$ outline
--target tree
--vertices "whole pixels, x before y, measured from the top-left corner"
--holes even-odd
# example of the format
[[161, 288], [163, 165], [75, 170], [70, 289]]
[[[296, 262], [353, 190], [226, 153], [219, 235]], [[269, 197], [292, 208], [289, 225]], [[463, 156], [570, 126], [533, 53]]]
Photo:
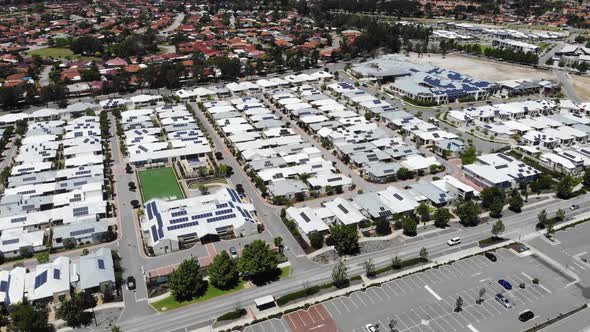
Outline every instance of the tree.
[[425, 202], [421, 202], [416, 211], [420, 217], [422, 222], [424, 222], [424, 223], [429, 220], [430, 220], [430, 210], [428, 204]]
[[494, 238], [499, 238], [501, 234], [505, 231], [505, 227], [502, 221], [503, 220], [498, 220], [493, 224], [491, 232]]
[[470, 200], [469, 201], [465, 201], [459, 204], [457, 208], [457, 214], [460, 220], [460, 223], [465, 226], [474, 226], [478, 225], [480, 220], [479, 217], [481, 210], [480, 206], [476, 203]]
[[456, 312], [461, 312], [462, 310], [462, 306], [464, 301], [463, 300], [461, 296], [459, 296], [456, 301], [455, 313]]
[[122, 332], [121, 328], [116, 325], [111, 328], [111, 332]]
[[60, 307], [57, 312], [57, 316], [65, 321], [68, 326], [75, 328], [88, 325], [92, 320], [93, 316], [91, 312], [84, 311], [96, 306], [96, 300], [92, 294], [83, 291], [83, 292], [73, 295], [71, 299], [67, 299], [62, 302]]
[[26, 301], [9, 307], [12, 324], [16, 331], [29, 332], [27, 331], [44, 332], [49, 332], [55, 330], [53, 326], [48, 323], [48, 313], [46, 308], [33, 306]]
[[521, 212], [522, 208], [524, 204], [524, 201], [519, 191], [515, 189], [513, 189], [510, 196], [509, 205], [509, 209], [513, 211], [518, 213]]
[[394, 269], [398, 269], [402, 268], [403, 261], [397, 256], [396, 256], [392, 258], [392, 262], [391, 262], [393, 270]]
[[537, 216], [539, 221], [538, 226], [544, 227], [547, 222], [547, 213], [545, 209], [544, 209], [540, 211]]
[[334, 241], [334, 246], [337, 252], [340, 256], [349, 255], [354, 255], [358, 253], [360, 249], [358, 242], [358, 233], [356, 227], [352, 225], [343, 225], [335, 224], [330, 227], [331, 236]]
[[278, 261], [277, 256], [263, 240], [256, 240], [245, 246], [243, 250], [241, 259], [238, 262], [238, 270], [245, 276], [257, 282], [265, 282], [277, 276], [278, 267], [277, 269]]
[[388, 326], [390, 330], [390, 332], [398, 332], [397, 325], [398, 325], [398, 321], [394, 319], [390, 319]]
[[232, 259], [228, 253], [225, 250], [216, 256], [211, 264], [208, 268], [207, 272], [209, 277], [209, 282], [216, 288], [225, 290], [234, 288], [238, 284], [239, 280], [239, 275], [236, 263], [236, 261]]
[[47, 252], [43, 252], [36, 255], [36, 258], [39, 264], [41, 264], [49, 262], [50, 258], [49, 253]]
[[363, 265], [365, 269], [365, 273], [367, 277], [374, 277], [376, 274], [374, 262], [373, 263], [372, 259], [368, 259], [370, 260], [365, 261]]
[[572, 176], [568, 175], [566, 175], [557, 183], [556, 188], [556, 194], [558, 198], [567, 199], [571, 197], [575, 181]]
[[428, 261], [428, 252], [426, 248], [424, 247], [422, 247], [419, 253], [419, 255], [420, 259], [424, 262]]
[[207, 290], [207, 283], [203, 279], [198, 261], [191, 259], [186, 259], [177, 267], [175, 271], [170, 274], [168, 282], [169, 289], [177, 301], [185, 301], [193, 299], [193, 298], [201, 295]]
[[132, 173], [133, 171], [133, 170], [130, 164], [128, 163], [126, 166], [126, 173]]
[[461, 156], [463, 166], [464, 165], [472, 164], [474, 163], [476, 158], [477, 158], [477, 150], [472, 146], [465, 149]]
[[486, 292], [486, 288], [484, 287], [482, 287], [479, 291], [479, 297], [477, 301], [478, 304], [481, 304], [483, 302], [483, 298]]
[[481, 203], [482, 207], [490, 210], [490, 216], [495, 217], [500, 217], [503, 207], [505, 203], [505, 193], [501, 188], [495, 187], [489, 187], [482, 190], [480, 195], [481, 199]]
[[584, 186], [590, 187], [590, 168], [587, 168], [584, 173], [583, 178], [583, 182]]
[[350, 282], [349, 277], [348, 279], [347, 269], [345, 265], [342, 260], [339, 260], [334, 267], [332, 273], [332, 277], [334, 285], [338, 288], [343, 288], [348, 286]]
[[565, 210], [561, 209], [558, 209], [556, 212], [556, 219], [559, 221], [561, 221], [565, 220], [566, 214]]
[[415, 236], [417, 233], [417, 225], [416, 221], [412, 218], [406, 217], [405, 216], [402, 222], [403, 234], [409, 236]]
[[446, 208], [440, 208], [435, 211], [434, 216], [434, 223], [436, 227], [443, 228], [447, 227], [449, 222], [451, 218], [451, 212]]
[[283, 238], [280, 236], [278, 236], [273, 239], [273, 243], [277, 249], [278, 249], [280, 253], [282, 253], [283, 243]]
[[545, 190], [550, 189], [553, 184], [553, 178], [550, 176], [552, 175], [544, 174], [532, 182], [530, 186], [531, 190], [535, 193], [539, 195], [540, 194]]
[[382, 236], [391, 234], [391, 225], [389, 221], [384, 219], [379, 219], [375, 221], [375, 230], [378, 235]]
[[323, 247], [324, 241], [324, 237], [319, 232], [315, 231], [313, 232], [311, 232], [308, 237], [311, 245], [314, 249], [320, 249]]

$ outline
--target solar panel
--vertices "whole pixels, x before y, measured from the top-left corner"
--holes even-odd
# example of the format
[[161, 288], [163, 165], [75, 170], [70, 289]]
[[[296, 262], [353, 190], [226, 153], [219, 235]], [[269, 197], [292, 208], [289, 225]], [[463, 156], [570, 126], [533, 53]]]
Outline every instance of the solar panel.
[[61, 276], [61, 271], [58, 269], [53, 269], [53, 278], [59, 280]]
[[35, 277], [35, 280], [34, 289], [36, 289], [38, 288], [47, 282], [47, 271], [43, 271], [42, 273]]
[[349, 212], [342, 204], [338, 204], [337, 206], [340, 210], [346, 214], [350, 213]]
[[75, 217], [88, 215], [89, 213], [88, 207], [84, 206], [86, 207], [78, 207], [73, 209], [73, 216]]
[[19, 238], [14, 239], [6, 240], [2, 241], [2, 245], [4, 245], [15, 244], [19, 242]]
[[75, 236], [80, 236], [80, 235], [93, 233], [95, 232], [95, 228], [91, 227], [93, 228], [82, 229], [84, 230], [78, 230], [70, 232], [70, 236], [74, 237]]
[[98, 264], [98, 268], [104, 270], [105, 268], [104, 260], [102, 259], [98, 259], [97, 262]]
[[13, 218], [11, 219], [11, 223], [23, 222], [27, 220], [27, 217], [25, 216], [23, 217], [19, 217]]
[[6, 281], [0, 281], [0, 292], [6, 292], [8, 289], [8, 282]]

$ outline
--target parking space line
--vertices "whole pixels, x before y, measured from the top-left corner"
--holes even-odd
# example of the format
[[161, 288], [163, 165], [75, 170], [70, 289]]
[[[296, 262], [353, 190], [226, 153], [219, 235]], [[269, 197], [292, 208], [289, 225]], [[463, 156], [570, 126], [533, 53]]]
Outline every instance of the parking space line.
[[284, 321], [283, 320], [282, 318], [281, 320], [279, 320], [284, 329], [282, 330], [284, 331], [288, 331], [291, 330], [287, 327], [289, 326], [286, 326]]
[[430, 283], [435, 284], [438, 282], [438, 279], [434, 278], [432, 275], [432, 273], [424, 273], [424, 277], [428, 280], [429, 280]]
[[415, 320], [414, 324], [417, 325], [419, 325], [421, 323], [421, 319], [419, 315], [415, 313], [414, 309], [413, 308], [408, 311], [410, 312], [407, 312], [408, 316], [414, 321]]
[[523, 291], [519, 291], [521, 292], [514, 292], [515, 295], [519, 296], [524, 304], [526, 304], [534, 302], [534, 299], [532, 299]]
[[444, 265], [446, 266], [441, 267], [441, 273], [442, 273], [446, 276], [450, 276], [449, 279], [450, 280], [455, 279], [457, 275], [455, 271], [452, 269], [451, 269], [449, 265]]
[[[442, 316], [434, 320], [436, 321], [438, 325], [442, 327], [442, 331], [452, 331], [450, 330], [456, 331], [457, 329], [452, 325], [448, 323], [444, 317], [445, 316]], [[446, 325], [448, 328], [443, 327], [443, 325]]]
[[[319, 305], [315, 305], [317, 306], [314, 306], [316, 313], [321, 317], [319, 318], [323, 321], [326, 320], [323, 315], [321, 311], [320, 309], [319, 311]], [[325, 305], [324, 308], [325, 310]]]
[[384, 283], [386, 284], [382, 284], [386, 287], [397, 296], [399, 295], [393, 288], [390, 284], [391, 283]]
[[[480, 307], [487, 312], [490, 316], [494, 316], [496, 314], [500, 314], [503, 312], [502, 311], [498, 309], [494, 303], [496, 303], [500, 306], [501, 306], [495, 298], [488, 301], [484, 301]], [[488, 305], [489, 302], [491, 302], [493, 303]], [[493, 309], [493, 314], [491, 311], [492, 308]], [[487, 309], [490, 308], [491, 308], [491, 309]]]
[[[372, 287], [368, 289], [371, 289], [373, 294], [377, 297], [378, 297], [381, 302], [383, 302], [383, 298], [379, 295], [377, 291], [378, 287]], [[367, 295], [372, 300], [373, 298], [369, 296], [368, 292]]]
[[394, 281], [393, 283], [392, 281], [392, 289], [394, 285], [399, 291], [399, 294], [403, 294], [408, 293], [398, 284], [402, 283], [398, 281]]
[[440, 283], [442, 281], [436, 274], [435, 270], [432, 269], [427, 271], [430, 271], [427, 273], [429, 278], [433, 280], [434, 283]]
[[410, 277], [405, 277], [401, 279], [406, 284], [410, 286], [410, 290], [412, 288], [420, 287], [422, 285], [417, 284], [417, 282]]
[[407, 329], [410, 327], [406, 324], [405, 324], [403, 320], [396, 314], [394, 314], [394, 319], [399, 323], [397, 324], [402, 324], [405, 328], [401, 329], [403, 330]]
[[410, 328], [415, 325], [413, 321], [409, 315], [405, 312], [403, 312], [400, 314], [400, 318], [403, 315], [405, 315], [407, 320], [411, 325], [407, 325], [407, 323], [406, 326], [408, 326], [408, 328]]
[[462, 275], [465, 273], [461, 271], [455, 266], [453, 265], [455, 264], [451, 264], [450, 266], [449, 264], [449, 268], [454, 270], [456, 273], [456, 275], [457, 277]]
[[475, 306], [471, 306], [465, 309], [467, 311], [475, 318], [476, 323], [486, 318], [486, 315], [485, 315], [481, 312], [477, 309], [482, 305], [473, 305]]
[[[364, 306], [366, 307], [368, 305], [361, 299], [360, 295], [361, 293], [359, 292], [354, 293], [353, 295], [352, 295], [351, 294], [351, 299], [352, 301], [352, 296], [354, 295], [356, 295], [356, 296], [360, 301], [363, 305]], [[354, 302], [353, 300], [352, 302]]]
[[465, 268], [465, 270], [469, 273], [474, 273], [479, 271], [479, 270], [476, 266], [474, 269], [473, 264], [471, 264], [467, 261], [459, 261], [454, 264], [460, 263], [461, 267]]
[[490, 263], [490, 261], [480, 255], [477, 255], [473, 257], [473, 259], [474, 263], [478, 265], [479, 268], [486, 268]]
[[303, 325], [301, 326], [306, 326], [307, 324], [306, 319], [304, 319], [306, 313], [308, 312], [300, 310], [295, 312], [300, 320], [301, 320]]
[[330, 309], [331, 306], [334, 311], [334, 309], [338, 312], [338, 316], [339, 315], [343, 314], [341, 312], [333, 302], [335, 300], [327, 301], [325, 305], [326, 309], [330, 315], [331, 316], [336, 316]]
[[[345, 304], [346, 298], [339, 298], [340, 300], [340, 304], [345, 308], [347, 312], [352, 312], [346, 303]], [[350, 303], [354, 303], [351, 299], [350, 302]]]
[[469, 274], [473, 271], [471, 271], [465, 266], [463, 261], [458, 261], [453, 263], [453, 265], [465, 275]]
[[[354, 306], [354, 310], [360, 310], [359, 309], [359, 305], [350, 297], [347, 297], [342, 300], [344, 301], [348, 301], [345, 303], [350, 304], [346, 306], [349, 308], [352, 306]], [[351, 312], [353, 311], [353, 310], [348, 310]]]
[[425, 285], [424, 288], [439, 301], [442, 299], [438, 294], [427, 285]]
[[456, 322], [458, 326], [462, 326], [464, 325], [460, 322], [459, 321], [455, 316], [456, 316], [456, 313], [452, 312], [447, 315], [449, 317]]
[[382, 286], [376, 287], [376, 290], [380, 291], [380, 292], [386, 296], [388, 300], [391, 300], [391, 295], [387, 292], [384, 284], [380, 285]]
[[420, 287], [421, 286], [425, 285], [429, 283], [426, 279], [422, 273], [414, 275], [414, 279], [416, 280], [420, 283]]
[[277, 330], [277, 328], [275, 328], [275, 322], [278, 322], [276, 321], [280, 322], [280, 320], [278, 319], [274, 319], [272, 320], [271, 321], [271, 326], [272, 326], [274, 331], [277, 332], [281, 332], [284, 330]]
[[477, 321], [475, 322], [479, 321], [477, 319], [468, 309], [470, 309], [472, 306], [468, 307], [467, 307], [462, 310], [462, 313], [470, 316], [472, 321]]
[[372, 304], [376, 304], [376, 303], [371, 296], [369, 296], [366, 292], [362, 292], [358, 295], [362, 295], [366, 297]]
[[[468, 292], [464, 290], [456, 294], [462, 296], [463, 300], [464, 298], [464, 303], [468, 301], [469, 304], [475, 303], [475, 299], [468, 293], [466, 293]], [[463, 293], [464, 293], [464, 295], [460, 295]]]

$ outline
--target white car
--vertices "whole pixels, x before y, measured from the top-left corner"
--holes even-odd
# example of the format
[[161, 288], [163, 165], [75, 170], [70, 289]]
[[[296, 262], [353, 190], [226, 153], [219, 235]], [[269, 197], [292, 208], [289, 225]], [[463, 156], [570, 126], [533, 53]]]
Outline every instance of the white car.
[[377, 330], [372, 324], [368, 324], [364, 326], [366, 327], [365, 328], [367, 332], [377, 332]]
[[497, 294], [495, 297], [496, 300], [502, 304], [505, 308], [510, 309], [512, 306], [511, 301], [503, 295], [501, 294]]
[[461, 238], [459, 237], [455, 237], [450, 239], [447, 241], [447, 243], [449, 246], [453, 246], [461, 243]]
[[570, 206], [571, 211], [572, 210], [576, 210], [579, 209], [580, 206], [576, 204], [574, 204]]

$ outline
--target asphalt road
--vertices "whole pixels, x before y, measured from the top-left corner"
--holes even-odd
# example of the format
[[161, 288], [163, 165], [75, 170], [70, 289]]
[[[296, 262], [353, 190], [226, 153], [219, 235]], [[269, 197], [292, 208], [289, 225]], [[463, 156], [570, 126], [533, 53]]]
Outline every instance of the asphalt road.
[[[148, 330], [169, 331], [183, 330], [188, 327], [204, 326], [220, 314], [233, 310], [237, 306], [247, 306], [252, 304], [253, 299], [266, 295], [279, 296], [301, 288], [305, 285], [309, 285], [323, 283], [331, 280], [332, 265], [319, 265], [311, 263], [305, 259], [307, 263], [303, 269], [295, 264], [293, 276], [262, 287], [241, 291], [229, 297], [216, 298], [201, 304], [194, 305], [168, 312], [142, 317], [127, 317], [120, 324], [124, 331], [144, 331]], [[349, 258], [346, 262], [350, 275], [359, 274], [364, 271], [362, 263], [371, 257], [377, 267], [383, 266], [391, 261], [391, 257], [398, 256], [404, 258], [415, 257], [422, 247], [427, 248], [432, 258], [444, 253], [449, 253], [450, 249], [447, 245], [448, 235], [443, 234], [439, 236], [426, 238], [368, 254], [364, 254]], [[514, 239], [535, 233], [535, 226], [539, 207], [524, 208], [522, 213], [502, 218], [506, 228], [506, 237]], [[460, 230], [456, 234], [462, 237], [463, 242], [462, 249], [476, 246], [478, 241], [491, 236], [491, 223], [469, 228], [457, 226]], [[566, 209], [572, 204], [580, 204], [587, 200], [589, 196], [585, 195], [566, 201], [557, 200], [543, 205], [550, 216], [559, 208]], [[589, 212], [590, 206], [573, 211], [568, 211], [568, 217]], [[535, 201], [533, 196], [529, 201]], [[298, 258], [294, 262], [301, 262]]]

